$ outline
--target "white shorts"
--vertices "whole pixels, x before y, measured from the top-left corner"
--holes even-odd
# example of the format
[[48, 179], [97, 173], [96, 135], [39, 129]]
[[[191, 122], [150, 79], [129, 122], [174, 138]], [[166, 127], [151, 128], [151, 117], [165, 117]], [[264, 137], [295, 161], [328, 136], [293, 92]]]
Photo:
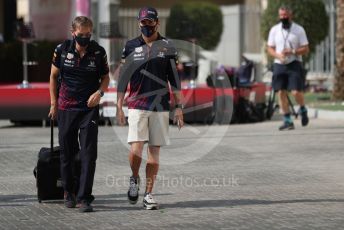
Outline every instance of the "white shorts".
[[142, 142], [140, 141], [146, 142], [151, 146], [160, 146], [169, 145], [170, 143], [168, 132], [169, 130], [169, 111], [163, 112], [157, 112], [144, 110], [132, 109], [128, 109], [128, 120], [129, 126], [128, 139], [128, 143], [137, 142]]

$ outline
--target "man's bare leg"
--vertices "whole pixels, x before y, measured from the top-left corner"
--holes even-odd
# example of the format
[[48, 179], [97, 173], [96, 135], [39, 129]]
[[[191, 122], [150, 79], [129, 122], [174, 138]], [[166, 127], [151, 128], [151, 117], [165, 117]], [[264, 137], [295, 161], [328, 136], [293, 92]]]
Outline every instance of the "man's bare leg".
[[138, 200], [139, 194], [139, 188], [140, 182], [139, 175], [139, 171], [142, 159], [142, 152], [144, 144], [144, 142], [134, 142], [130, 144], [132, 145], [131, 146], [129, 154], [129, 161], [132, 172], [132, 177], [131, 175], [129, 184], [130, 182], [128, 193], [128, 199], [131, 205], [132, 204], [136, 204]]
[[129, 161], [132, 172], [132, 176], [136, 177], [135, 178], [139, 177], [139, 171], [142, 159], [142, 153], [144, 145], [144, 142], [133, 142], [132, 144], [131, 142], [131, 146], [129, 154]]
[[159, 158], [160, 146], [149, 146], [148, 149], [148, 157], [146, 167], [146, 193], [151, 193], [153, 188], [154, 184], [159, 168]]

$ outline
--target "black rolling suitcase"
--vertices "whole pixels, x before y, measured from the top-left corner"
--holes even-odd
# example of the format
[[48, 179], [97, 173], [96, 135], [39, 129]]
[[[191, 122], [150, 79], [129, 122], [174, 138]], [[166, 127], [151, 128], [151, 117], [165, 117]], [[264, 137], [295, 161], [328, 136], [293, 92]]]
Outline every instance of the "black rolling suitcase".
[[[51, 142], [50, 148], [45, 147], [41, 148], [38, 154], [38, 159], [37, 166], [35, 167], [33, 172], [36, 179], [37, 195], [39, 204], [43, 200], [56, 200], [63, 199], [63, 194], [64, 192], [61, 179], [60, 166], [60, 147], [58, 146], [54, 147], [53, 140], [53, 133], [54, 123], [51, 119], [50, 123], [51, 129]], [[78, 187], [78, 181], [80, 173], [80, 161], [77, 154], [75, 165], [75, 183], [77, 189]]]

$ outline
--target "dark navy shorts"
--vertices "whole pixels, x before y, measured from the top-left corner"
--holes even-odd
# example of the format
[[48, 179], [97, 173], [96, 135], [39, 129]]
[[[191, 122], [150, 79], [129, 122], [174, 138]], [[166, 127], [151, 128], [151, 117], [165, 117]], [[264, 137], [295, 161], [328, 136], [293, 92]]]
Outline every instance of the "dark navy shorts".
[[279, 63], [274, 63], [273, 70], [273, 75], [272, 86], [275, 91], [283, 90], [287, 90], [289, 91], [293, 90], [302, 91], [304, 90], [305, 81], [303, 71], [302, 63], [298, 61], [294, 61], [286, 65], [278, 64]]

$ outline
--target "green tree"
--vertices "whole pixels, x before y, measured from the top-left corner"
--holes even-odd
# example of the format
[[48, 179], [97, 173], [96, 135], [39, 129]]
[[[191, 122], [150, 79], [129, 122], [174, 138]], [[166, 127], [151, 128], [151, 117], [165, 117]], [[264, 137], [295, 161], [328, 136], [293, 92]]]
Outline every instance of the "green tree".
[[220, 39], [222, 33], [223, 27], [223, 18], [222, 13], [220, 9], [217, 5], [211, 3], [205, 2], [189, 2], [175, 5], [171, 8], [170, 16], [167, 22], [166, 31], [166, 35], [171, 38], [185, 40], [190, 40], [194, 39], [202, 48], [207, 49], [214, 49], [217, 45]]
[[[265, 40], [267, 40], [269, 32], [272, 26], [278, 23], [278, 10], [282, 5], [287, 6], [293, 10], [293, 20], [297, 23], [303, 26], [306, 32], [309, 42], [310, 54], [313, 54], [317, 45], [325, 39], [328, 33], [329, 21], [326, 11], [325, 6], [322, 0], [268, 0], [268, 7], [264, 12], [262, 17], [261, 28], [262, 35]], [[308, 59], [310, 55], [305, 58]]]

